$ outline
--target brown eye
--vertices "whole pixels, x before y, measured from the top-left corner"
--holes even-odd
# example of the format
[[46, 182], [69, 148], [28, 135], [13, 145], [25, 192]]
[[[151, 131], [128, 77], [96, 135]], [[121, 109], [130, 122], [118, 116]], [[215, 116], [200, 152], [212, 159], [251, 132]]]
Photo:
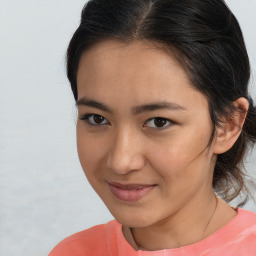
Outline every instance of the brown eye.
[[99, 124], [100, 124], [106, 119], [102, 117], [103, 116], [97, 115], [93, 115], [92, 118], [94, 123]]
[[154, 120], [154, 124], [155, 126], [161, 128], [159, 127], [164, 127], [167, 123], [168, 121], [166, 119], [162, 118], [155, 118]]
[[83, 120], [88, 124], [92, 126], [99, 126], [109, 124], [108, 120], [103, 117], [103, 116], [95, 114], [87, 114], [83, 116], [79, 119], [82, 120]]
[[155, 128], [164, 128], [168, 127], [174, 123], [170, 120], [165, 118], [158, 117], [150, 119], [146, 122], [145, 126]]

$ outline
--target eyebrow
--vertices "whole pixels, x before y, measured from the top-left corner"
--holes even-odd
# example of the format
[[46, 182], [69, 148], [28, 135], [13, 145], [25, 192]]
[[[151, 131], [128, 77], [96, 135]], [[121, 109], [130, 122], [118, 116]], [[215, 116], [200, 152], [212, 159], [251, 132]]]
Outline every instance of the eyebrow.
[[113, 112], [109, 107], [104, 104], [94, 100], [89, 99], [82, 97], [84, 98], [79, 99], [76, 103], [76, 105], [77, 107], [82, 105], [83, 106], [87, 106], [99, 109], [109, 113], [112, 113]]
[[[138, 115], [144, 112], [152, 112], [158, 110], [165, 110], [178, 111], [187, 110], [186, 108], [177, 104], [176, 103], [163, 101], [164, 102], [159, 102], [148, 104], [143, 105], [139, 106], [136, 106], [132, 108], [132, 112], [134, 115]], [[87, 106], [99, 109], [109, 113], [113, 113], [114, 111], [106, 105], [97, 101], [90, 99], [85, 98], [83, 97], [76, 102], [76, 106], [81, 106], [79, 105]]]
[[159, 110], [169, 110], [174, 111], [187, 110], [187, 109], [175, 103], [169, 102], [168, 102], [162, 101], [164, 102], [159, 102], [150, 104], [146, 104], [141, 106], [137, 106], [132, 109], [133, 114], [136, 115], [140, 114], [144, 112], [149, 112]]

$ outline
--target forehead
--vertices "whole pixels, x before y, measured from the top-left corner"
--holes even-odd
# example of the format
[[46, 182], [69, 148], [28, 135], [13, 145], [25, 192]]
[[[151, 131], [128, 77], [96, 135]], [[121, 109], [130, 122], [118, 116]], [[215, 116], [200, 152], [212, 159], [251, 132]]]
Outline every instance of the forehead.
[[[113, 74], [118, 72], [127, 73], [131, 70], [135, 70], [139, 68], [141, 74], [142, 69], [146, 68], [143, 73], [149, 76], [164, 73], [160, 71], [166, 71], [175, 65], [177, 67], [176, 72], [179, 68], [179, 74], [187, 78], [186, 74], [178, 61], [174, 57], [174, 48], [172, 52], [168, 51], [164, 46], [152, 42], [146, 41], [137, 41], [130, 43], [123, 43], [119, 41], [113, 40], [109, 40], [101, 42], [95, 45], [91, 48], [83, 53], [80, 60], [78, 70], [78, 78], [79, 76], [79, 72], [85, 65], [89, 73], [89, 69], [97, 69], [101, 68], [104, 73], [105, 70], [109, 74]], [[82, 70], [83, 73], [86, 70]]]
[[189, 98], [195, 98], [195, 95], [205, 101], [204, 95], [197, 91], [191, 83], [186, 73], [179, 63], [171, 54], [156, 46], [143, 42], [134, 42], [129, 44], [125, 44], [118, 41], [106, 41], [96, 45], [82, 55], [80, 61], [77, 75], [78, 97], [90, 96], [95, 97], [96, 94], [99, 100], [115, 100], [126, 99], [130, 96], [131, 101], [138, 104], [161, 100], [164, 101], [170, 100], [175, 101], [183, 101]]

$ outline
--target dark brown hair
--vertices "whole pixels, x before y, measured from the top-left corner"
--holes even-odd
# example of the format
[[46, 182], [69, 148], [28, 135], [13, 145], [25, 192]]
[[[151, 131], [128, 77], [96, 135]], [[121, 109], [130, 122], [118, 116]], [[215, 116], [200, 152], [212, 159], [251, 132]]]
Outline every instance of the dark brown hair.
[[249, 110], [240, 136], [232, 148], [228, 151], [218, 156], [214, 172], [213, 187], [218, 194], [228, 202], [237, 197], [241, 191], [246, 191], [245, 174], [242, 168], [246, 150], [256, 142], [256, 109], [248, 93], [248, 84], [250, 76], [250, 67], [247, 53], [241, 30], [237, 20], [223, 0], [91, 0], [85, 6], [82, 12], [80, 25], [74, 34], [69, 45], [67, 53], [67, 73], [75, 99], [77, 101], [77, 88], [76, 79], [78, 66], [81, 55], [92, 46], [104, 40], [115, 39], [128, 43], [137, 40], [154, 43], [164, 46], [172, 52], [176, 52], [177, 59], [187, 73], [193, 85], [208, 98], [210, 115], [214, 127], [222, 124], [218, 117], [232, 115], [234, 111], [233, 101], [244, 96], [249, 102]]

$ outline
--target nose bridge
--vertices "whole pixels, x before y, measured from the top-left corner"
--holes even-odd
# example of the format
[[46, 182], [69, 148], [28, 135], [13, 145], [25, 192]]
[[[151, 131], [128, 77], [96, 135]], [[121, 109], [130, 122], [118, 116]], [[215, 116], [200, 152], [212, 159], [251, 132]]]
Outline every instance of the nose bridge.
[[113, 141], [112, 139], [113, 144], [111, 145], [111, 149], [108, 154], [107, 164], [110, 169], [115, 172], [120, 174], [124, 174], [134, 170], [138, 170], [142, 168], [145, 164], [143, 148], [138, 137], [137, 133], [130, 127], [126, 126], [115, 131], [113, 135]]

